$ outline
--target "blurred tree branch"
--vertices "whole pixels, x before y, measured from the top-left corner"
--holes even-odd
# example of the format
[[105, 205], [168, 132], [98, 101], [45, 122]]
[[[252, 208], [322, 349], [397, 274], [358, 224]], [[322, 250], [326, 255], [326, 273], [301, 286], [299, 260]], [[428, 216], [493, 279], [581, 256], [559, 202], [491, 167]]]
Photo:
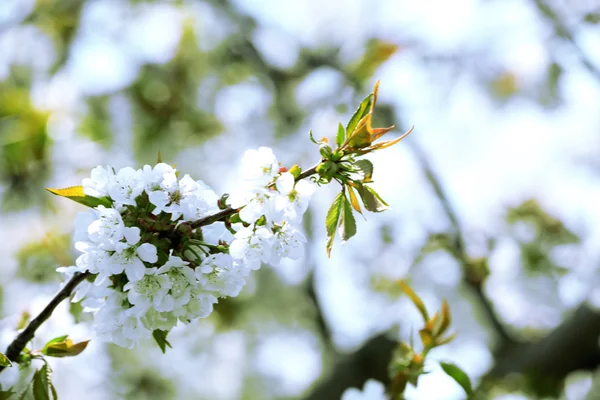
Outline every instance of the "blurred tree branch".
[[375, 379], [387, 385], [390, 381], [388, 373], [388, 366], [391, 360], [393, 352], [397, 345], [397, 341], [389, 338], [383, 333], [369, 340], [359, 349], [354, 353], [344, 356], [338, 361], [330, 374], [316, 385], [304, 399], [311, 400], [339, 399], [344, 391], [349, 387], [354, 387], [361, 388], [368, 379]]
[[451, 224], [454, 238], [453, 238], [451, 250], [455, 258], [460, 264], [463, 271], [464, 282], [470, 289], [483, 308], [487, 318], [496, 333], [501, 339], [499, 347], [516, 342], [508, 333], [504, 325], [497, 316], [494, 310], [493, 305], [484, 293], [483, 286], [485, 276], [473, 272], [474, 264], [467, 253], [463, 233], [457, 216], [443, 188], [440, 180], [423, 151], [414, 141], [410, 141], [409, 144], [419, 163], [422, 171], [433, 188], [434, 192]]
[[576, 52], [581, 62], [584, 66], [596, 79], [600, 80], [600, 71], [589, 58], [577, 43], [572, 33], [571, 32], [562, 21], [558, 13], [544, 0], [533, 0], [536, 6], [540, 12], [552, 25], [555, 32], [556, 36], [570, 43], [573, 48]]
[[510, 374], [516, 373], [525, 374], [527, 381], [534, 392], [539, 395], [557, 395], [560, 391], [563, 379], [570, 373], [579, 370], [592, 370], [600, 366], [600, 348], [597, 343], [600, 335], [600, 314], [586, 305], [582, 305], [559, 327], [538, 342], [517, 344], [496, 355], [495, 364], [489, 373], [483, 378], [482, 383], [483, 388]]

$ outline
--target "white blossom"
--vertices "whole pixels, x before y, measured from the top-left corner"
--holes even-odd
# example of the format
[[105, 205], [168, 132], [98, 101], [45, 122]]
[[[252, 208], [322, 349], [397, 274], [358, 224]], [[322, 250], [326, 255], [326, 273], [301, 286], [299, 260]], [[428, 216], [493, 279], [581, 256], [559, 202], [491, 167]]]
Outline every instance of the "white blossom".
[[151, 264], [157, 262], [157, 250], [155, 246], [149, 243], [144, 243], [139, 246], [133, 246], [125, 249], [120, 252], [115, 252], [106, 258], [99, 269], [99, 275], [106, 277], [118, 274], [125, 272], [128, 280], [134, 282], [140, 280], [144, 277], [146, 268], [143, 261]]
[[264, 187], [276, 176], [279, 171], [279, 164], [271, 149], [267, 147], [260, 147], [258, 150], [252, 149], [246, 151], [243, 156], [241, 162], [241, 175], [244, 180], [256, 187]]
[[167, 295], [171, 287], [171, 282], [166, 275], [159, 275], [156, 268], [145, 268], [145, 274], [140, 280], [134, 281], [130, 281], [124, 286], [123, 290], [127, 291], [127, 299], [134, 307], [135, 311], [140, 317], [151, 307], [158, 311], [171, 311], [173, 308], [173, 299]]
[[170, 283], [170, 290], [167, 296], [168, 303], [172, 305], [169, 310], [165, 309], [161, 311], [170, 311], [183, 307], [190, 301], [192, 289], [196, 286], [196, 282], [193, 270], [188, 265], [189, 263], [184, 261], [179, 257], [170, 255], [168, 260], [163, 266], [158, 269], [157, 274], [167, 277]]
[[280, 175], [276, 181], [276, 187], [281, 195], [276, 198], [276, 210], [282, 212], [286, 220], [299, 222], [306, 211], [312, 195], [317, 188], [313, 183], [303, 180], [297, 182], [291, 173], [285, 172]]
[[126, 167], [119, 170], [114, 179], [108, 186], [108, 192], [110, 196], [116, 204], [117, 208], [123, 205], [136, 205], [135, 199], [141, 194], [144, 189], [144, 183], [142, 179], [142, 170], [136, 170], [130, 167]]
[[215, 292], [221, 297], [228, 296], [234, 297], [238, 295], [245, 284], [244, 272], [239, 264], [234, 262], [230, 255], [220, 253], [207, 256], [195, 270], [195, 275], [204, 290]]
[[259, 227], [255, 228], [250, 227], [240, 229], [235, 235], [235, 240], [231, 243], [229, 251], [233, 259], [242, 261], [244, 265], [253, 270], [260, 269], [261, 262], [268, 262], [271, 254], [271, 244], [272, 232], [264, 227]]
[[288, 223], [286, 221], [282, 226], [276, 227], [273, 239], [273, 249], [269, 263], [274, 266], [277, 266], [282, 258], [288, 258], [296, 260], [303, 256], [303, 245], [306, 241], [305, 236], [297, 229]]
[[108, 166], [98, 166], [91, 170], [91, 178], [84, 178], [82, 182], [83, 190], [86, 195], [98, 198], [108, 196], [109, 194], [108, 188], [111, 186], [115, 179], [115, 175], [113, 169]]

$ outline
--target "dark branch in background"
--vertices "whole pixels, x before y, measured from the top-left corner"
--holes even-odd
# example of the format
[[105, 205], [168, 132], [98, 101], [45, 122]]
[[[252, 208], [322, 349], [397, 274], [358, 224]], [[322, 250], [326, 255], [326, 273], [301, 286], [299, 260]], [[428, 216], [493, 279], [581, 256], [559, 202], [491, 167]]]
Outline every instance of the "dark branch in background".
[[533, 0], [536, 6], [546, 19], [547, 19], [552, 23], [556, 36], [557, 36], [570, 43], [573, 48], [576, 52], [581, 62], [584, 66], [596, 79], [600, 80], [600, 71], [589, 58], [577, 43], [574, 38], [573, 35], [561, 20], [559, 15], [545, 0]]
[[[71, 295], [75, 287], [92, 274], [87, 272], [85, 273], [76, 273], [55, 296], [41, 312], [38, 316], [31, 321], [28, 325], [13, 341], [8, 347], [5, 354], [7, 358], [14, 362], [18, 362], [20, 354], [26, 346], [28, 342], [32, 340], [37, 330], [45, 321], [49, 319], [53, 312], [60, 303]], [[0, 373], [4, 370], [5, 367], [0, 367]]]
[[600, 335], [600, 314], [583, 304], [565, 322], [544, 338], [534, 343], [514, 345], [496, 356], [494, 367], [482, 380], [482, 388], [493, 385], [494, 381], [513, 373], [522, 373], [529, 377], [528, 381], [531, 389], [537, 394], [543, 396], [553, 396], [560, 392], [563, 380], [569, 373], [579, 370], [593, 370], [600, 366], [600, 348], [597, 343]]
[[448, 198], [443, 189], [439, 178], [433, 169], [423, 151], [414, 141], [410, 141], [409, 143], [419, 163], [421, 168], [432, 188], [452, 226], [453, 234], [454, 234], [452, 251], [454, 256], [460, 264], [463, 271], [464, 279], [465, 284], [469, 287], [485, 311], [486, 316], [501, 340], [500, 347], [504, 345], [514, 343], [514, 339], [508, 334], [505, 327], [496, 315], [491, 302], [484, 293], [482, 286], [482, 280], [470, 278], [471, 261], [466, 250], [463, 233], [457, 216]]
[[339, 399], [344, 391], [349, 387], [353, 387], [362, 388], [363, 384], [369, 379], [375, 379], [387, 385], [390, 381], [388, 373], [388, 366], [390, 363], [393, 352], [397, 345], [397, 341], [391, 339], [382, 334], [371, 339], [363, 345], [360, 349], [353, 353], [344, 357], [336, 363], [331, 374], [321, 381], [318, 384], [304, 399], [307, 400], [320, 400]]

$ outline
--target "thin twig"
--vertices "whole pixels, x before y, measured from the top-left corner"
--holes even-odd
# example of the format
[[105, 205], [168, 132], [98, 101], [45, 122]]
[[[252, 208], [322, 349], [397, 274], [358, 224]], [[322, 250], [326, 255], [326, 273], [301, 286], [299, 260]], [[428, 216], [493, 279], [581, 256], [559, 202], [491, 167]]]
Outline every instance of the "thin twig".
[[[51, 316], [53, 312], [60, 303], [71, 295], [74, 288], [92, 274], [88, 272], [83, 273], [76, 273], [55, 296], [41, 312], [38, 316], [31, 321], [28, 325], [9, 345], [5, 354], [10, 361], [18, 362], [20, 354], [30, 340], [32, 340], [38, 328]], [[6, 368], [4, 367], [0, 367], [0, 372]]]

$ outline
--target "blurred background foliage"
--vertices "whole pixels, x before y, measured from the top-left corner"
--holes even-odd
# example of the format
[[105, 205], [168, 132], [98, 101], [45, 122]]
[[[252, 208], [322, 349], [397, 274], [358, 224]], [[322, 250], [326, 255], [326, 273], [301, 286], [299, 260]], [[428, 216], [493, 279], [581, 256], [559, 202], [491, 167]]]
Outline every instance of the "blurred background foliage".
[[[257, 272], [240, 297], [220, 302], [211, 318], [173, 332], [169, 352], [163, 357], [151, 342], [132, 352], [94, 341], [80, 357], [53, 363], [55, 382], [63, 398], [181, 399], [336, 399], [346, 387], [361, 387], [369, 377], [388, 382], [387, 367], [397, 342], [409, 339], [418, 317], [396, 283], [407, 279], [431, 309], [438, 309], [442, 298], [449, 299], [459, 337], [452, 344], [432, 351], [432, 357], [451, 359], [470, 374], [480, 395], [488, 399], [597, 398], [600, 325], [598, 279], [600, 227], [598, 170], [600, 85], [600, 8], [593, 1], [525, 0], [477, 0], [412, 2], [389, 0], [317, 1], [231, 0], [127, 1], [109, 0], [4, 0], [0, 6], [0, 247], [3, 263], [0, 274], [0, 345], [9, 343], [24, 311], [38, 312], [59, 285], [56, 267], [73, 264], [75, 255], [70, 236], [78, 207], [49, 195], [43, 188], [76, 185], [95, 165], [134, 166], [155, 162], [159, 150], [166, 161], [223, 192], [234, 187], [237, 162], [245, 148], [272, 145], [284, 164], [312, 165], [319, 155], [306, 136], [311, 127], [316, 137], [330, 136], [380, 76], [381, 97], [375, 125], [417, 126], [414, 134], [374, 162], [376, 185], [393, 209], [359, 226], [359, 235], [327, 259], [323, 249], [325, 208], [334, 191], [322, 190], [309, 212], [305, 228], [310, 241], [303, 261]], [[66, 305], [39, 333], [39, 343], [60, 334], [90, 338], [80, 304]], [[433, 367], [407, 399], [459, 399], [464, 397], [458, 385]], [[28, 371], [4, 372], [0, 383], [26, 382]]]

